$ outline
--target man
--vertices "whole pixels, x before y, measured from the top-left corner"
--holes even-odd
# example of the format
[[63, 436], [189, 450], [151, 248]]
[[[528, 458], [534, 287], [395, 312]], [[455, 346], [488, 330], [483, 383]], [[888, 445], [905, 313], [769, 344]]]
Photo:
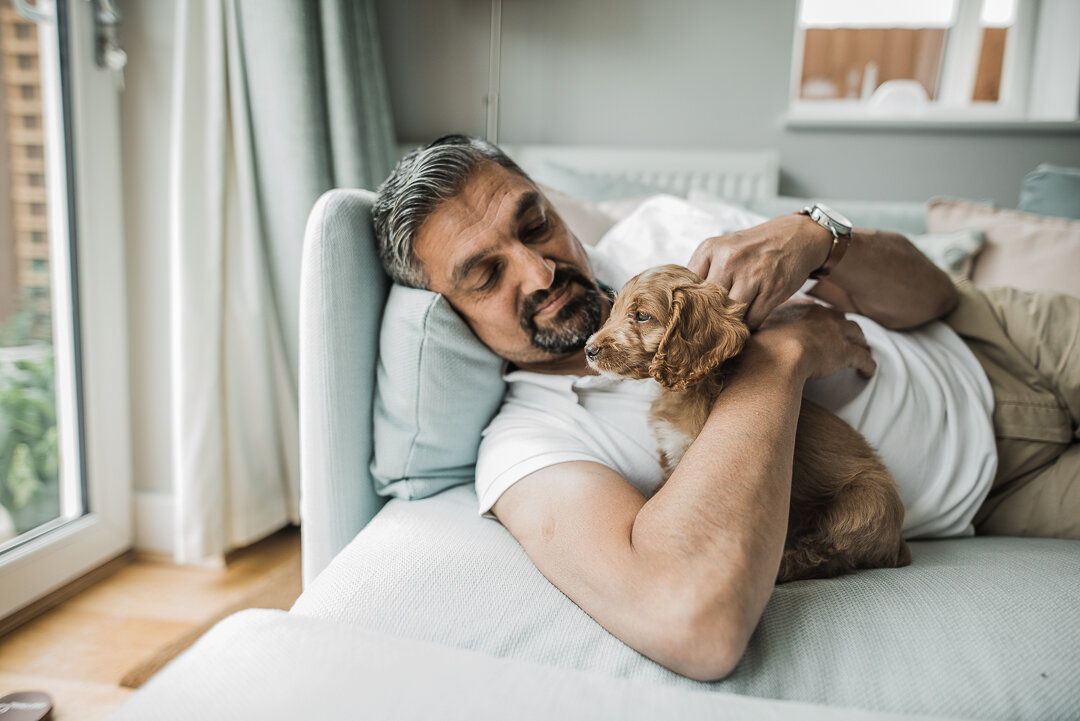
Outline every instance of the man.
[[[852, 232], [840, 263], [834, 232], [805, 214], [785, 216], [729, 236], [709, 238], [699, 245], [688, 266], [748, 305], [746, 320], [754, 329], [736, 377], [726, 386], [702, 432], [662, 490], [651, 496], [649, 457], [633, 450], [648, 443], [642, 432], [649, 396], [644, 388], [590, 380], [582, 347], [611, 309], [584, 249], [535, 185], [498, 148], [477, 140], [450, 135], [405, 157], [379, 191], [374, 217], [383, 263], [396, 281], [441, 292], [483, 342], [508, 362], [510, 388], [503, 408], [485, 433], [476, 476], [482, 512], [489, 510], [510, 530], [545, 576], [615, 636], [661, 664], [692, 678], [710, 680], [727, 676], [737, 663], [772, 591], [785, 536], [796, 423], [803, 392], [842, 396], [842, 404], [885, 424], [897, 418], [909, 420], [875, 437], [856, 424], [873, 443], [901, 449], [885, 459], [894, 473], [926, 456], [920, 472], [940, 469], [944, 491], [916, 476], [921, 500], [905, 504], [931, 537], [967, 533], [973, 519], [989, 531], [1080, 537], [1077, 424], [1080, 401], [1080, 303], [1062, 296], [989, 298], [967, 287], [959, 293], [947, 277], [898, 234], [865, 230]], [[831, 305], [785, 303], [814, 273], [830, 272], [810, 292]], [[1059, 338], [1022, 338], [1035, 323], [1060, 324]], [[1019, 329], [1007, 314], [1022, 304], [1021, 316], [1034, 319]], [[932, 321], [947, 315], [957, 332]], [[938, 499], [946, 508], [927, 508], [926, 498]], [[1056, 503], [1035, 503], [1048, 492]], [[1015, 522], [1014, 506], [1026, 517]]]

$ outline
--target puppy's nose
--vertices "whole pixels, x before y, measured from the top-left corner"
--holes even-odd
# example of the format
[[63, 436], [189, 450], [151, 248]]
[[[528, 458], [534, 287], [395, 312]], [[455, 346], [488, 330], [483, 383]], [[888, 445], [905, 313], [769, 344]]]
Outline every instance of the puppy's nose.
[[601, 348], [595, 343], [591, 343], [585, 348], [585, 352], [588, 359], [594, 359], [600, 354]]

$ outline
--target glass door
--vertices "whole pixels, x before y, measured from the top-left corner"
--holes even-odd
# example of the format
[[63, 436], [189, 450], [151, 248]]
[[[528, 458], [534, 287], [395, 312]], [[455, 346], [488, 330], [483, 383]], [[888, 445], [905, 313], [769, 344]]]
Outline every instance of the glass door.
[[103, 0], [0, 0], [0, 631], [50, 593], [131, 547], [131, 495], [124, 245], [121, 205], [119, 90], [116, 74], [99, 64], [101, 31], [94, 18]]
[[[63, 112], [62, 64], [42, 60], [43, 48], [37, 24], [21, 14], [9, 0], [0, 0], [0, 132], [3, 136], [3, 175], [0, 179], [0, 449], [0, 552], [83, 514], [86, 508], [79, 453], [78, 361], [74, 340], [78, 318], [72, 303], [74, 278], [72, 271], [69, 228], [56, 225], [68, 213], [49, 213], [52, 199], [66, 202], [67, 177], [63, 147], [57, 147], [51, 130], [58, 124], [46, 112], [46, 96], [61, 99], [60, 108], [49, 102], [49, 110]], [[48, 186], [55, 187], [51, 199]]]

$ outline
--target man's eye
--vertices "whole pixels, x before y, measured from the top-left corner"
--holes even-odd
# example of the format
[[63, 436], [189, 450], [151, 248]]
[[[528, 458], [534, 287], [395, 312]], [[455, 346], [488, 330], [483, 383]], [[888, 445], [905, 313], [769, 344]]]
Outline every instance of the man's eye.
[[635, 315], [636, 320], [639, 322], [647, 322], [652, 320], [652, 316], [648, 314], [643, 311], [638, 311]]
[[524, 237], [527, 239], [534, 239], [544, 234], [549, 229], [550, 223], [546, 217], [543, 221], [531, 227], [525, 231]]
[[477, 286], [476, 291], [483, 291], [490, 290], [497, 282], [499, 275], [499, 268], [495, 267], [489, 272], [481, 285]]

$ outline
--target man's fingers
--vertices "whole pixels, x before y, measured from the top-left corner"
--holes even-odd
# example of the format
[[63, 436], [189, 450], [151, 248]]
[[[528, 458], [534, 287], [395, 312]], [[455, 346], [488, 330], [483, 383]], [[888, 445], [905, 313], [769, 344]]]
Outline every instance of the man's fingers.
[[706, 280], [708, 280], [708, 274], [715, 273], [717, 269], [713, 265], [713, 256], [708, 249], [711, 239], [707, 239], [694, 250], [686, 267]]
[[860, 347], [856, 349], [854, 367], [859, 374], [865, 378], [869, 378], [873, 376], [876, 370], [877, 365], [872, 356], [869, 348]]
[[712, 264], [706, 274], [700, 275], [706, 281], [714, 284], [722, 288], [731, 295], [734, 289], [734, 280], [730, 272], [722, 266], [718, 264]]
[[845, 332], [845, 337], [854, 344], [867, 349], [870, 347], [860, 326], [853, 321], [846, 321]]

